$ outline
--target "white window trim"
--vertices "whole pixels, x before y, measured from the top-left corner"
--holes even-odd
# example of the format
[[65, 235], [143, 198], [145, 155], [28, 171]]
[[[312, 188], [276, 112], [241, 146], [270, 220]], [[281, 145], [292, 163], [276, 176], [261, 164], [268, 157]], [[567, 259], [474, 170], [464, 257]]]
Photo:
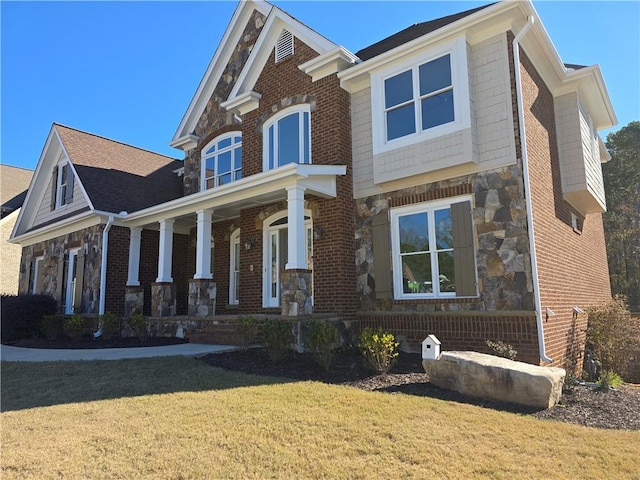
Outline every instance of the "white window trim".
[[293, 106], [279, 112], [268, 120], [263, 127], [263, 172], [269, 171], [269, 128], [274, 125], [274, 163], [277, 158], [279, 164], [272, 169], [274, 170], [281, 167], [277, 153], [278, 142], [277, 137], [277, 123], [282, 119], [292, 114], [299, 113], [300, 143], [299, 158], [304, 158], [304, 117], [303, 113], [309, 113], [309, 146], [308, 148], [309, 164], [312, 164], [312, 148], [311, 115], [311, 109], [309, 104], [302, 104]]
[[[66, 160], [59, 163], [56, 168], [56, 177], [55, 208], [58, 209], [66, 206], [66, 189], [69, 185], [69, 175], [72, 175], [71, 169], [68, 166], [66, 169], [67, 174], [66, 183], [62, 184], [62, 172], [68, 164]], [[62, 191], [63, 186], [66, 188], [63, 196]]]
[[[235, 268], [236, 259], [236, 250], [235, 245], [240, 246], [240, 229], [236, 229], [230, 237], [230, 258], [229, 281], [229, 304], [235, 305], [239, 304], [239, 298], [236, 298], [236, 285], [239, 279], [239, 269], [237, 274]], [[240, 248], [238, 248], [237, 252], [240, 253]], [[239, 263], [239, 257], [238, 259], [238, 265]]]
[[[232, 154], [232, 160], [230, 173], [234, 176], [234, 173], [238, 170], [234, 170], [233, 166], [235, 158], [235, 149], [242, 146], [242, 131], [233, 131], [222, 134], [211, 141], [202, 149], [201, 154], [200, 169], [201, 175], [201, 191], [207, 190], [207, 181], [205, 165], [207, 159], [215, 156], [214, 175], [214, 186], [209, 189], [217, 188], [219, 185], [218, 162], [218, 157], [221, 151], [223, 152], [230, 151]], [[214, 145], [228, 138], [232, 138], [232, 144], [228, 147], [226, 147], [211, 154], [207, 155], [204, 153]], [[233, 144], [233, 137], [240, 137], [240, 143]], [[242, 164], [240, 170], [242, 172]], [[233, 180], [230, 183], [237, 181]]]
[[[445, 207], [449, 207], [453, 204], [465, 201], [472, 201], [471, 195], [451, 197], [444, 199], [425, 202], [390, 209], [390, 221], [391, 239], [393, 282], [394, 299], [400, 300], [423, 299], [454, 298], [467, 298], [456, 296], [456, 292], [439, 292], [439, 282], [434, 283], [434, 293], [410, 294], [404, 294], [402, 276], [403, 270], [400, 252], [399, 231], [398, 219], [402, 216], [429, 211], [434, 211]], [[430, 245], [435, 246], [435, 229], [429, 224], [429, 235]], [[436, 255], [431, 254], [432, 273], [436, 271], [437, 261]]]
[[[371, 75], [371, 90], [373, 153], [378, 154], [455, 132], [470, 127], [471, 119], [468, 64], [466, 38], [464, 36], [428, 49], [405, 60], [400, 60], [375, 71]], [[411, 134], [388, 141], [386, 139], [386, 120], [384, 98], [384, 84], [385, 80], [410, 69], [414, 70], [413, 80], [415, 96], [419, 82], [417, 71], [419, 66], [441, 57], [450, 54], [452, 83], [454, 102], [454, 121], [420, 131], [416, 122], [416, 132]], [[420, 109], [416, 108], [416, 119], [420, 114]], [[419, 103], [419, 96], [413, 99]]]
[[80, 249], [79, 248], [69, 249], [67, 253], [68, 255], [67, 269], [66, 276], [65, 309], [65, 314], [73, 314], [74, 299], [75, 293], [75, 286], [77, 278], [73, 276], [74, 270], [74, 264], [76, 264], [76, 274], [77, 272], [77, 260]]
[[44, 256], [38, 256], [33, 259], [34, 265], [31, 292], [33, 295], [43, 293], [37, 291], [38, 283], [38, 278], [41, 274], [41, 269], [44, 262]]

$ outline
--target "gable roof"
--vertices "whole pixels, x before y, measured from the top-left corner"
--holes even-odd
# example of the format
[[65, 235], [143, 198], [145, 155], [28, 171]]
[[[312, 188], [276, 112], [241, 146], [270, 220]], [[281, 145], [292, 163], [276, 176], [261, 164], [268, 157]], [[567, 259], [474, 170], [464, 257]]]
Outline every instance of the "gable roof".
[[58, 124], [53, 124], [56, 130], [69, 159], [94, 209], [105, 212], [118, 213], [122, 211], [132, 212], [182, 196], [182, 181], [174, 171], [182, 167], [182, 162], [172, 158], [113, 140]]
[[2, 215], [9, 213], [21, 207], [26, 196], [29, 185], [33, 176], [33, 170], [1, 164], [0, 167], [0, 202]]
[[439, 29], [462, 18], [477, 12], [494, 4], [496, 2], [465, 11], [436, 19], [415, 24], [407, 28], [356, 52], [356, 56], [365, 61], [401, 45]]

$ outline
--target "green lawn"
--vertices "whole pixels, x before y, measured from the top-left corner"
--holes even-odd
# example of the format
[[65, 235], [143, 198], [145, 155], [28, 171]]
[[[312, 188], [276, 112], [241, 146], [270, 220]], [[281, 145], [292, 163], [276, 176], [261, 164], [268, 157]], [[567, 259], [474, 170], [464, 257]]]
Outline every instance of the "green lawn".
[[473, 479], [639, 478], [640, 432], [605, 431], [546, 421], [469, 405], [407, 395], [371, 392], [313, 382], [296, 382], [224, 372], [192, 359], [176, 357], [105, 362], [66, 362], [42, 364], [2, 363], [2, 402], [1, 427], [2, 479], [205, 479], [326, 478], [331, 479], [426, 478]]

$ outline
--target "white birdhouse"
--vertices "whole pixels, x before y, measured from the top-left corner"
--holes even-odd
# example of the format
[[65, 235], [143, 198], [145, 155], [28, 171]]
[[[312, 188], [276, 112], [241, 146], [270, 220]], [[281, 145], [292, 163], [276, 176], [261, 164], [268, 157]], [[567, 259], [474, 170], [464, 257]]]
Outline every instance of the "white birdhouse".
[[440, 348], [441, 342], [431, 333], [422, 343], [422, 359], [433, 360], [437, 359], [440, 353]]

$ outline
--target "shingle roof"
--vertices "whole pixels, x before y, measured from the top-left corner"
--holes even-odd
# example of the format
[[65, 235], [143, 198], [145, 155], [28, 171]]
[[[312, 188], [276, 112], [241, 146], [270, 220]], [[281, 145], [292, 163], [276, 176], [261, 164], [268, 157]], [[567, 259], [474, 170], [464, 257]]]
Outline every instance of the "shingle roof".
[[1, 208], [3, 213], [9, 213], [22, 206], [32, 177], [34, 172], [32, 170], [6, 165], [0, 165], [0, 200]]
[[183, 193], [182, 180], [173, 172], [183, 166], [182, 162], [172, 158], [58, 124], [54, 124], [66, 151], [95, 209], [115, 213], [123, 211], [133, 212], [180, 197]]
[[362, 60], [365, 61], [401, 45], [432, 32], [494, 4], [495, 2], [490, 4], [433, 20], [415, 24], [395, 34], [390, 36], [359, 51], [355, 54]]

